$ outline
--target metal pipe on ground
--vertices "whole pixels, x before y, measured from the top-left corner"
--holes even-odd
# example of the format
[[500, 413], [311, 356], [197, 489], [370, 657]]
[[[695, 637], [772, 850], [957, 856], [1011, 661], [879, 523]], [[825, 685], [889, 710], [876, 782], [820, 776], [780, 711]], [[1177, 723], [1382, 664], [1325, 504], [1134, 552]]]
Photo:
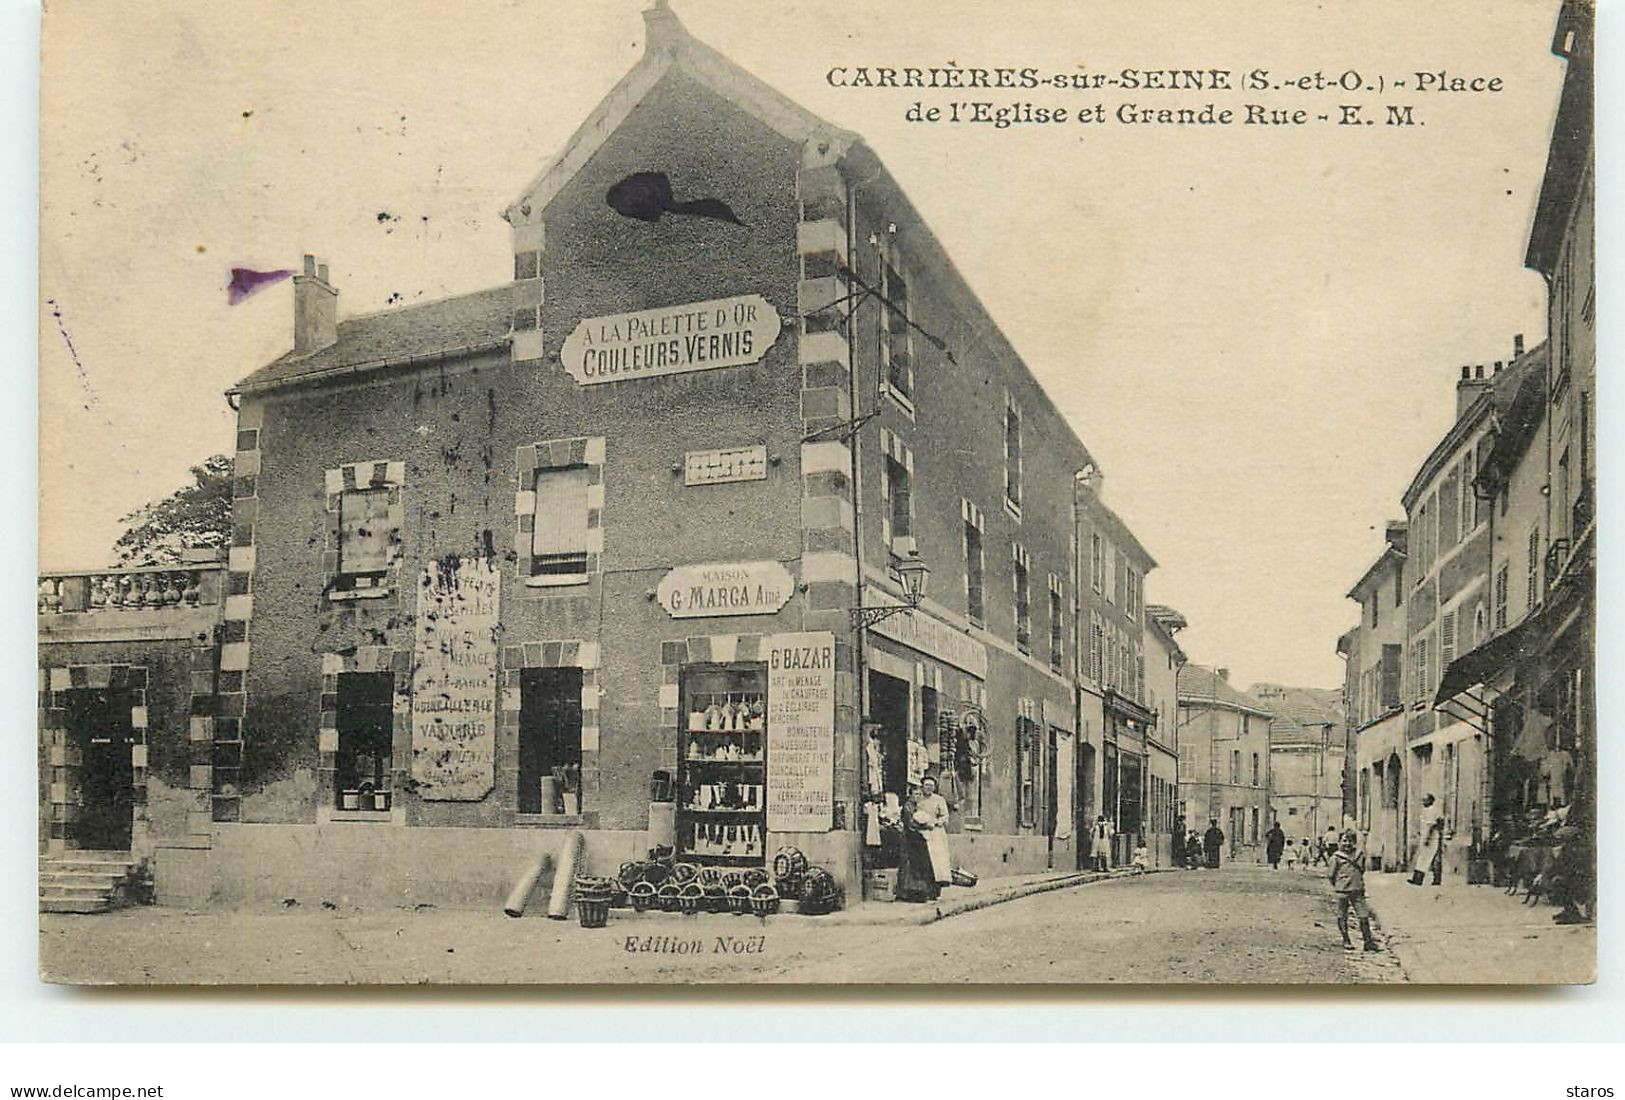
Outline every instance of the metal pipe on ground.
[[517, 918], [522, 916], [538, 882], [554, 858], [552, 853], [544, 850], [524, 871], [513, 887], [504, 904], [503, 911], [508, 917]]
[[584, 845], [584, 833], [575, 830], [566, 837], [561, 848], [554, 878], [547, 913], [548, 918], [562, 920], [567, 918], [574, 884]]

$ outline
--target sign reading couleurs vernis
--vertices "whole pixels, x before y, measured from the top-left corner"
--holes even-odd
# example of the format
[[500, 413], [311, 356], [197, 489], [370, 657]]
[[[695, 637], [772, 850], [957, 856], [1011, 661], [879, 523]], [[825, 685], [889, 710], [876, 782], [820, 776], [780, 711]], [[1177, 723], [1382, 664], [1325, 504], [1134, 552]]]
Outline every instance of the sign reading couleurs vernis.
[[565, 340], [562, 351], [564, 369], [581, 384], [588, 385], [757, 363], [778, 338], [782, 324], [776, 310], [760, 295], [747, 295], [662, 308], [583, 319]]
[[669, 571], [657, 586], [656, 595], [660, 604], [673, 618], [774, 614], [787, 603], [794, 590], [794, 580], [782, 563], [775, 561], [716, 563], [678, 566]]

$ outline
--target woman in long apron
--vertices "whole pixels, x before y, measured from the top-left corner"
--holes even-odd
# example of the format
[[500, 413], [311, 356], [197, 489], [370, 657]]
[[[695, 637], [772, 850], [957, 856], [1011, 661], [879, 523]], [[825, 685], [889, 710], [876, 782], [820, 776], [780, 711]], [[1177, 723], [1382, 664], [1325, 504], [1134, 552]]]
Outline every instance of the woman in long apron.
[[952, 869], [946, 830], [949, 814], [948, 803], [937, 791], [938, 782], [935, 776], [927, 775], [921, 781], [922, 793], [916, 804], [914, 816], [924, 838], [933, 878], [938, 887], [952, 884]]
[[939, 898], [940, 889], [936, 883], [925, 833], [920, 823], [919, 805], [923, 796], [919, 788], [913, 788], [900, 809], [901, 840], [895, 897], [904, 902], [924, 902]]

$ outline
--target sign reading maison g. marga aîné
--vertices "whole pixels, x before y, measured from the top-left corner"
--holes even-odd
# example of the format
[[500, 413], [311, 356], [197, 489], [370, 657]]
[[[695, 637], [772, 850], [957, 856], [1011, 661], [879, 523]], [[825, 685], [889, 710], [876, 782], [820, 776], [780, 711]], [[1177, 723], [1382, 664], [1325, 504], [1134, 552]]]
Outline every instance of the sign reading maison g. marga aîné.
[[662, 308], [583, 319], [563, 342], [562, 357], [565, 370], [582, 385], [594, 384], [750, 364], [759, 361], [780, 335], [781, 321], [775, 309], [760, 295], [747, 295]]

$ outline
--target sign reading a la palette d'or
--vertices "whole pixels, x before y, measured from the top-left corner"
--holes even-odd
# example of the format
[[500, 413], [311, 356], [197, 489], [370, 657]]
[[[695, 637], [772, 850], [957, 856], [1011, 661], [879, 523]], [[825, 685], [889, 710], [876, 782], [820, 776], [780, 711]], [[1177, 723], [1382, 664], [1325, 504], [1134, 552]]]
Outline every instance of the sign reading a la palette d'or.
[[781, 321], [775, 309], [760, 295], [747, 295], [662, 308], [583, 319], [566, 339], [561, 353], [566, 372], [584, 385], [743, 365], [759, 361], [780, 335]]
[[415, 667], [412, 676], [412, 776], [424, 800], [480, 801], [493, 789], [496, 726], [497, 666], [500, 581], [495, 560], [446, 558], [427, 564], [420, 576], [416, 621]]
[[767, 717], [767, 825], [770, 832], [827, 832], [833, 827], [834, 719], [835, 684], [834, 635], [828, 632], [772, 635], [764, 639], [768, 668]]
[[657, 586], [656, 595], [661, 606], [674, 618], [775, 614], [787, 603], [794, 590], [794, 580], [782, 563], [775, 561], [716, 563], [678, 566], [669, 571]]

